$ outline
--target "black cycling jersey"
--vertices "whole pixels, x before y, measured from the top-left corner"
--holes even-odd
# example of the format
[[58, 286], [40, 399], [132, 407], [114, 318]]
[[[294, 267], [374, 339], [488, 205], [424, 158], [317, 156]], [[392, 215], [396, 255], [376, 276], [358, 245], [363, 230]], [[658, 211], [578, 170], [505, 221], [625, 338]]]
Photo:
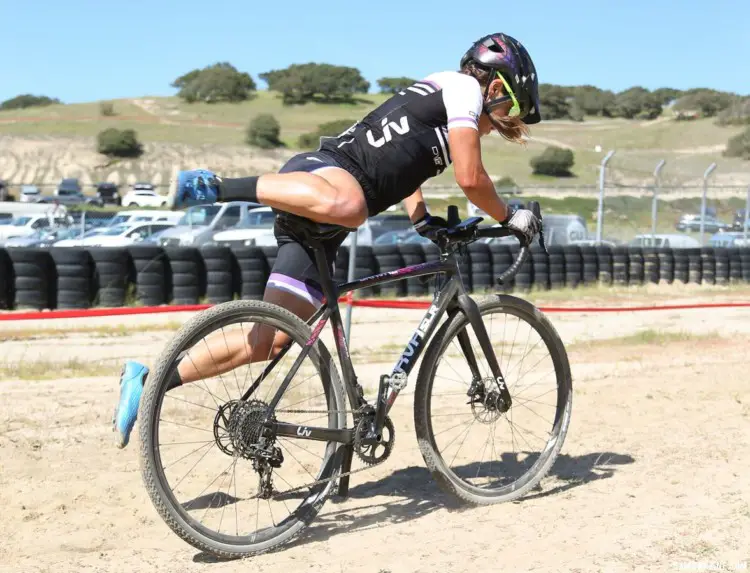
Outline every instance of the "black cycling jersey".
[[374, 215], [399, 202], [415, 192], [426, 180], [443, 172], [451, 162], [448, 140], [448, 130], [457, 127], [468, 127], [476, 129], [483, 102], [481, 88], [475, 78], [458, 72], [440, 72], [429, 76], [393, 96], [339, 136], [321, 139], [319, 151], [332, 155], [336, 161], [355, 176], [365, 191], [369, 215]]

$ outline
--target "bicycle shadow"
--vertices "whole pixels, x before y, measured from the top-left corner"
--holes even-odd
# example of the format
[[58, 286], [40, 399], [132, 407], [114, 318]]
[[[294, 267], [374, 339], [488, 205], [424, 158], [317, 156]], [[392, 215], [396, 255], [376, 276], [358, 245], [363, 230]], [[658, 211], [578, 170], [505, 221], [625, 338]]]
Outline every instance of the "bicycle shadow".
[[[324, 541], [335, 535], [365, 530], [369, 528], [405, 522], [420, 518], [442, 508], [452, 512], [461, 512], [470, 510], [474, 507], [441, 490], [430, 473], [424, 466], [410, 466], [395, 471], [388, 475], [350, 487], [348, 501], [333, 495], [327, 503], [337, 505], [354, 500], [369, 500], [373, 498], [387, 496], [395, 499], [339, 509], [322, 513], [296, 540], [277, 549], [281, 550], [314, 542]], [[635, 459], [631, 455], [609, 452], [597, 452], [578, 456], [560, 455], [542, 483], [549, 483], [549, 477], [555, 478], [552, 486], [546, 489], [538, 485], [529, 493], [512, 503], [523, 503], [530, 500], [558, 494], [592, 482], [613, 477], [619, 466], [634, 463]], [[529, 458], [524, 459], [525, 463], [512, 465], [515, 458], [504, 459], [504, 475], [512, 474], [519, 475], [526, 471]], [[459, 474], [481, 475], [482, 465], [486, 468], [487, 464], [472, 463], [454, 468]], [[213, 557], [205, 553], [197, 553], [192, 560], [205, 563], [218, 561]]]

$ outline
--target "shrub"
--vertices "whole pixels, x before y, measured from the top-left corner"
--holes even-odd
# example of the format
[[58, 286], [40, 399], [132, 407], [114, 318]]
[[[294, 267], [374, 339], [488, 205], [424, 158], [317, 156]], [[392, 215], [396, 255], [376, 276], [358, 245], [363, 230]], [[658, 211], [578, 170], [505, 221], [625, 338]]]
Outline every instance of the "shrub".
[[729, 139], [727, 146], [723, 154], [728, 157], [738, 157], [746, 160], [750, 160], [750, 126], [745, 131]]
[[260, 114], [251, 120], [246, 131], [246, 141], [249, 145], [265, 149], [269, 149], [281, 146], [282, 144], [279, 138], [280, 132], [280, 124], [272, 114]]
[[0, 104], [0, 110], [4, 110], [21, 109], [31, 107], [38, 107], [61, 103], [59, 99], [54, 98], [50, 98], [46, 96], [36, 96], [29, 94], [22, 94], [5, 101]]
[[113, 102], [100, 102], [100, 114], [103, 116], [112, 116], [116, 115], [114, 108]]
[[329, 122], [319, 125], [315, 132], [306, 133], [301, 135], [298, 140], [298, 146], [302, 149], [313, 149], [318, 147], [321, 137], [334, 137], [338, 136], [353, 126], [357, 121], [344, 119]]
[[109, 128], [100, 132], [97, 136], [97, 151], [100, 153], [109, 157], [128, 158], [132, 158], [139, 157], [143, 152], [142, 144], [138, 141], [136, 132], [131, 129], [120, 130], [115, 128]]
[[547, 175], [560, 177], [563, 176], [572, 176], [571, 169], [574, 164], [574, 155], [572, 150], [550, 146], [545, 149], [543, 153], [531, 159], [530, 163], [533, 169], [533, 174]]

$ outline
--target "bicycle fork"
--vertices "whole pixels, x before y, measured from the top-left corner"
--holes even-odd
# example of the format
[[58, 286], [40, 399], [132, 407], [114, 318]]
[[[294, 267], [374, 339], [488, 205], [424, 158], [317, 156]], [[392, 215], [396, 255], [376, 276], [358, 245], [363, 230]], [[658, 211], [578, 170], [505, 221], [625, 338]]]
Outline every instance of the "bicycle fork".
[[[498, 385], [500, 401], [497, 408], [504, 413], [512, 406], [512, 400], [503, 376], [493, 348], [476, 302], [465, 293], [461, 293], [457, 297], [458, 306], [467, 317], [472, 328], [477, 338], [482, 352], [487, 360], [494, 382]], [[459, 344], [470, 368], [472, 376], [472, 383], [467, 394], [472, 398], [482, 380], [473, 348], [466, 329], [462, 329], [458, 334]]]

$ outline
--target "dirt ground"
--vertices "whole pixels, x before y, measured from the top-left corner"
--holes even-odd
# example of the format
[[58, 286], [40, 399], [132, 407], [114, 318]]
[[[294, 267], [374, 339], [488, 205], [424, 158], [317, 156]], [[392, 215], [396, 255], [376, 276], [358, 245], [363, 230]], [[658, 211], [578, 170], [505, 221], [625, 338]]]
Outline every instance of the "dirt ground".
[[[175, 537], [155, 510], [140, 478], [137, 432], [126, 450], [116, 449], [110, 427], [121, 360], [132, 357], [151, 364], [187, 314], [28, 322], [0, 322], [0, 361], [5, 367], [0, 386], [0, 571], [68, 573], [86, 571], [240, 572], [385, 572], [745, 570], [750, 567], [750, 395], [747, 372], [750, 333], [750, 308], [611, 313], [548, 313], [569, 350], [574, 390], [572, 421], [560, 456], [539, 488], [516, 502], [484, 507], [461, 507], [434, 484], [416, 444], [412, 408], [416, 369], [392, 412], [397, 438], [394, 453], [384, 464], [352, 477], [350, 499], [330, 498], [313, 524], [294, 542], [272, 553], [241, 561], [218, 562]], [[352, 349], [356, 357], [372, 361], [357, 370], [368, 389], [391, 366], [423, 313], [359, 308], [354, 313]], [[551, 297], [546, 305], [616, 305], [750, 300], [750, 290], [666, 289], [620, 293], [595, 293], [571, 302]], [[394, 359], [377, 364], [381, 352]]]

